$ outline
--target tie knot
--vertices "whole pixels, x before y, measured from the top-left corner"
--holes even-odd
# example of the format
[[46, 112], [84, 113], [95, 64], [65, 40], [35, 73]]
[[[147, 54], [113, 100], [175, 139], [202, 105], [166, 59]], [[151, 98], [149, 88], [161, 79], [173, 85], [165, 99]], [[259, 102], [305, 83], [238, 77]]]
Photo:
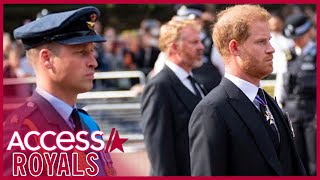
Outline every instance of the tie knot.
[[75, 119], [73, 118], [78, 118], [79, 116], [78, 112], [76, 108], [73, 108], [71, 115], [71, 118]]
[[263, 91], [260, 87], [258, 90], [258, 93], [257, 93], [261, 99], [262, 98], [264, 100], [265, 100], [265, 96]]
[[197, 82], [196, 81], [194, 78], [194, 76], [193, 78], [190, 74], [187, 78], [191, 81], [193, 82]]
[[265, 96], [263, 90], [260, 88], [259, 87], [257, 95], [255, 99], [262, 105], [266, 106], [267, 104]]
[[[198, 86], [202, 92], [202, 90], [200, 84], [198, 83], [197, 82], [190, 74], [187, 78], [190, 80], [191, 84], [196, 96], [200, 98], [201, 100], [202, 98], [202, 97], [199, 90], [196, 86]], [[201, 93], [206, 94], [204, 92]]]
[[74, 108], [71, 114], [71, 117], [74, 123], [75, 127], [75, 132], [81, 131], [82, 129], [82, 127], [80, 117], [77, 109], [75, 108]]

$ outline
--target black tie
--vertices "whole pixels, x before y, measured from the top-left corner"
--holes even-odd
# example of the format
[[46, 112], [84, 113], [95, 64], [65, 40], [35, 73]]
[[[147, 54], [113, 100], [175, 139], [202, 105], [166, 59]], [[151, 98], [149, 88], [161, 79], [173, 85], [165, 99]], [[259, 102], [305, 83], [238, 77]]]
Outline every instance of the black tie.
[[82, 127], [80, 117], [76, 108], [74, 108], [71, 114], [71, 117], [75, 126], [74, 132], [76, 133], [82, 130]]
[[192, 86], [196, 93], [196, 96], [200, 98], [201, 100], [202, 98], [202, 97], [197, 87], [196, 88], [196, 83], [200, 88], [200, 86], [196, 81], [190, 74], [187, 78], [190, 80]]
[[258, 93], [258, 97], [256, 97], [256, 100], [259, 102], [260, 106], [261, 114], [262, 112], [263, 116], [270, 126], [272, 130], [272, 137], [274, 141], [276, 139], [279, 143], [278, 131], [276, 127], [276, 125], [274, 119], [273, 119], [270, 111], [268, 111], [267, 106], [267, 102], [264, 94], [262, 89], [260, 88], [259, 87]]

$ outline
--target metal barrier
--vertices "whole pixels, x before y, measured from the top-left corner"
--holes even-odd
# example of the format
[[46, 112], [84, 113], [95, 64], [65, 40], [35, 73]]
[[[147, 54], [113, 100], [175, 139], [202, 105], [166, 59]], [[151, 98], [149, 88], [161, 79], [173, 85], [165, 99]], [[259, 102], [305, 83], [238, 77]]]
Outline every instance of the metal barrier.
[[134, 98], [138, 96], [138, 94], [133, 91], [129, 90], [125, 91], [104, 91], [88, 92], [79, 94], [77, 97], [79, 100], [92, 99], [109, 98]]
[[107, 135], [110, 133], [112, 128], [116, 128], [118, 130], [122, 137], [128, 137], [131, 142], [136, 141], [141, 141], [143, 140], [141, 124], [140, 125], [141, 121], [140, 102], [134, 103], [127, 103], [105, 104], [99, 104], [85, 105], [82, 109], [86, 110], [95, 120], [99, 125], [102, 131]]
[[[143, 141], [142, 129], [141, 124], [140, 99], [139, 97], [123, 98], [112, 98], [112, 100], [108, 99], [107, 93], [103, 98], [103, 92], [96, 97], [91, 97], [92, 98], [99, 98], [94, 102], [91, 100], [85, 98], [78, 101], [84, 105], [82, 108], [90, 114], [90, 115], [96, 122], [104, 133], [104, 139], [108, 140], [112, 128], [116, 128], [123, 139], [124, 138], [128, 138], [128, 142], [124, 145], [124, 149], [126, 153], [133, 153], [143, 151], [145, 151], [145, 147]], [[109, 103], [104, 102], [109, 100]], [[81, 102], [85, 100], [85, 103]], [[90, 94], [92, 96], [95, 94]]]
[[96, 72], [94, 76], [95, 79], [113, 79], [130, 78], [139, 78], [139, 83], [143, 85], [146, 84], [146, 78], [143, 72], [139, 71], [111, 71], [109, 72]]
[[[138, 94], [134, 91], [128, 90], [110, 91], [106, 91], [102, 89], [98, 89], [101, 91], [92, 91], [84, 93], [78, 95], [78, 99], [88, 99], [109, 98], [133, 98], [138, 96]], [[126, 79], [135, 78], [139, 79], [139, 84], [144, 86], [146, 82], [146, 78], [142, 71], [114, 71], [112, 72], [96, 72], [95, 75], [94, 79], [97, 80], [118, 79]], [[32, 84], [32, 89], [35, 89], [36, 77], [26, 77], [24, 78], [4, 78], [3, 81], [3, 87], [7, 86], [24, 85]], [[14, 97], [4, 97], [6, 98], [10, 98], [17, 99], [18, 95]], [[29, 96], [32, 94], [28, 95]]]
[[3, 81], [3, 86], [13, 85], [26, 84], [35, 84], [36, 82], [36, 78], [34, 77], [25, 77], [21, 78], [4, 78]]
[[[146, 82], [146, 78], [143, 72], [139, 71], [112, 71], [108, 72], [95, 72], [94, 77], [94, 79], [112, 79], [131, 78], [137, 78], [139, 79], [139, 83], [144, 85]], [[23, 78], [4, 78], [3, 80], [3, 84], [4, 86], [9, 85], [28, 84], [35, 84], [36, 82], [36, 78], [34, 77], [25, 77]]]

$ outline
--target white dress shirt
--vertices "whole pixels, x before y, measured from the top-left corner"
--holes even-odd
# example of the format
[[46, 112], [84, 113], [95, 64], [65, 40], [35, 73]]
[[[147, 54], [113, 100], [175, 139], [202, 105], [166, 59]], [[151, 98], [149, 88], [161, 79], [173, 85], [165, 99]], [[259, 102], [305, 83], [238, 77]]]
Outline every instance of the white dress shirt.
[[[188, 77], [190, 74], [193, 78], [194, 77], [191, 71], [190, 73], [189, 73], [184, 70], [184, 69], [172, 62], [168, 60], [164, 62], [175, 74], [178, 78], [183, 84], [186, 88], [190, 90], [195, 96], [196, 94], [196, 93]], [[200, 87], [196, 84], [196, 87], [200, 93], [203, 99], [204, 95]]]
[[249, 99], [257, 108], [258, 109], [260, 110], [259, 105], [257, 102], [258, 101], [254, 101], [256, 96], [258, 92], [259, 87], [249, 82], [237, 77], [232, 75], [228, 73], [225, 73], [224, 77], [228, 79], [236, 85]]

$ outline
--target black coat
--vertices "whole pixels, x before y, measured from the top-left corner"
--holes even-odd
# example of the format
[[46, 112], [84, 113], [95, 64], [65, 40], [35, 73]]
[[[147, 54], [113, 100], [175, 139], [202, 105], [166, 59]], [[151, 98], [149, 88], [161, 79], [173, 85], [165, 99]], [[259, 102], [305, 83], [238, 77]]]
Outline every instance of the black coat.
[[192, 70], [192, 71], [194, 75], [195, 79], [197, 79], [199, 83], [203, 84], [208, 93], [209, 92], [214, 88], [219, 85], [220, 82], [222, 77], [218, 69], [211, 63], [207, 63], [209, 62], [205, 63], [202, 63], [204, 64], [200, 67]]
[[191, 174], [195, 176], [202, 175], [305, 175], [305, 171], [296, 150], [288, 121], [274, 100], [266, 93], [268, 105], [274, 117], [280, 132], [280, 149], [277, 153], [268, 134], [267, 129], [259, 111], [240, 89], [227, 79], [223, 78], [219, 86], [213, 90], [198, 104], [193, 113], [189, 125], [191, 170]]
[[151, 165], [151, 175], [190, 175], [189, 143], [188, 132], [188, 124], [192, 111], [201, 99], [197, 97], [185, 87], [171, 69], [165, 66], [163, 70], [148, 83], [142, 97], [142, 112], [143, 130], [144, 138], [148, 155]]

